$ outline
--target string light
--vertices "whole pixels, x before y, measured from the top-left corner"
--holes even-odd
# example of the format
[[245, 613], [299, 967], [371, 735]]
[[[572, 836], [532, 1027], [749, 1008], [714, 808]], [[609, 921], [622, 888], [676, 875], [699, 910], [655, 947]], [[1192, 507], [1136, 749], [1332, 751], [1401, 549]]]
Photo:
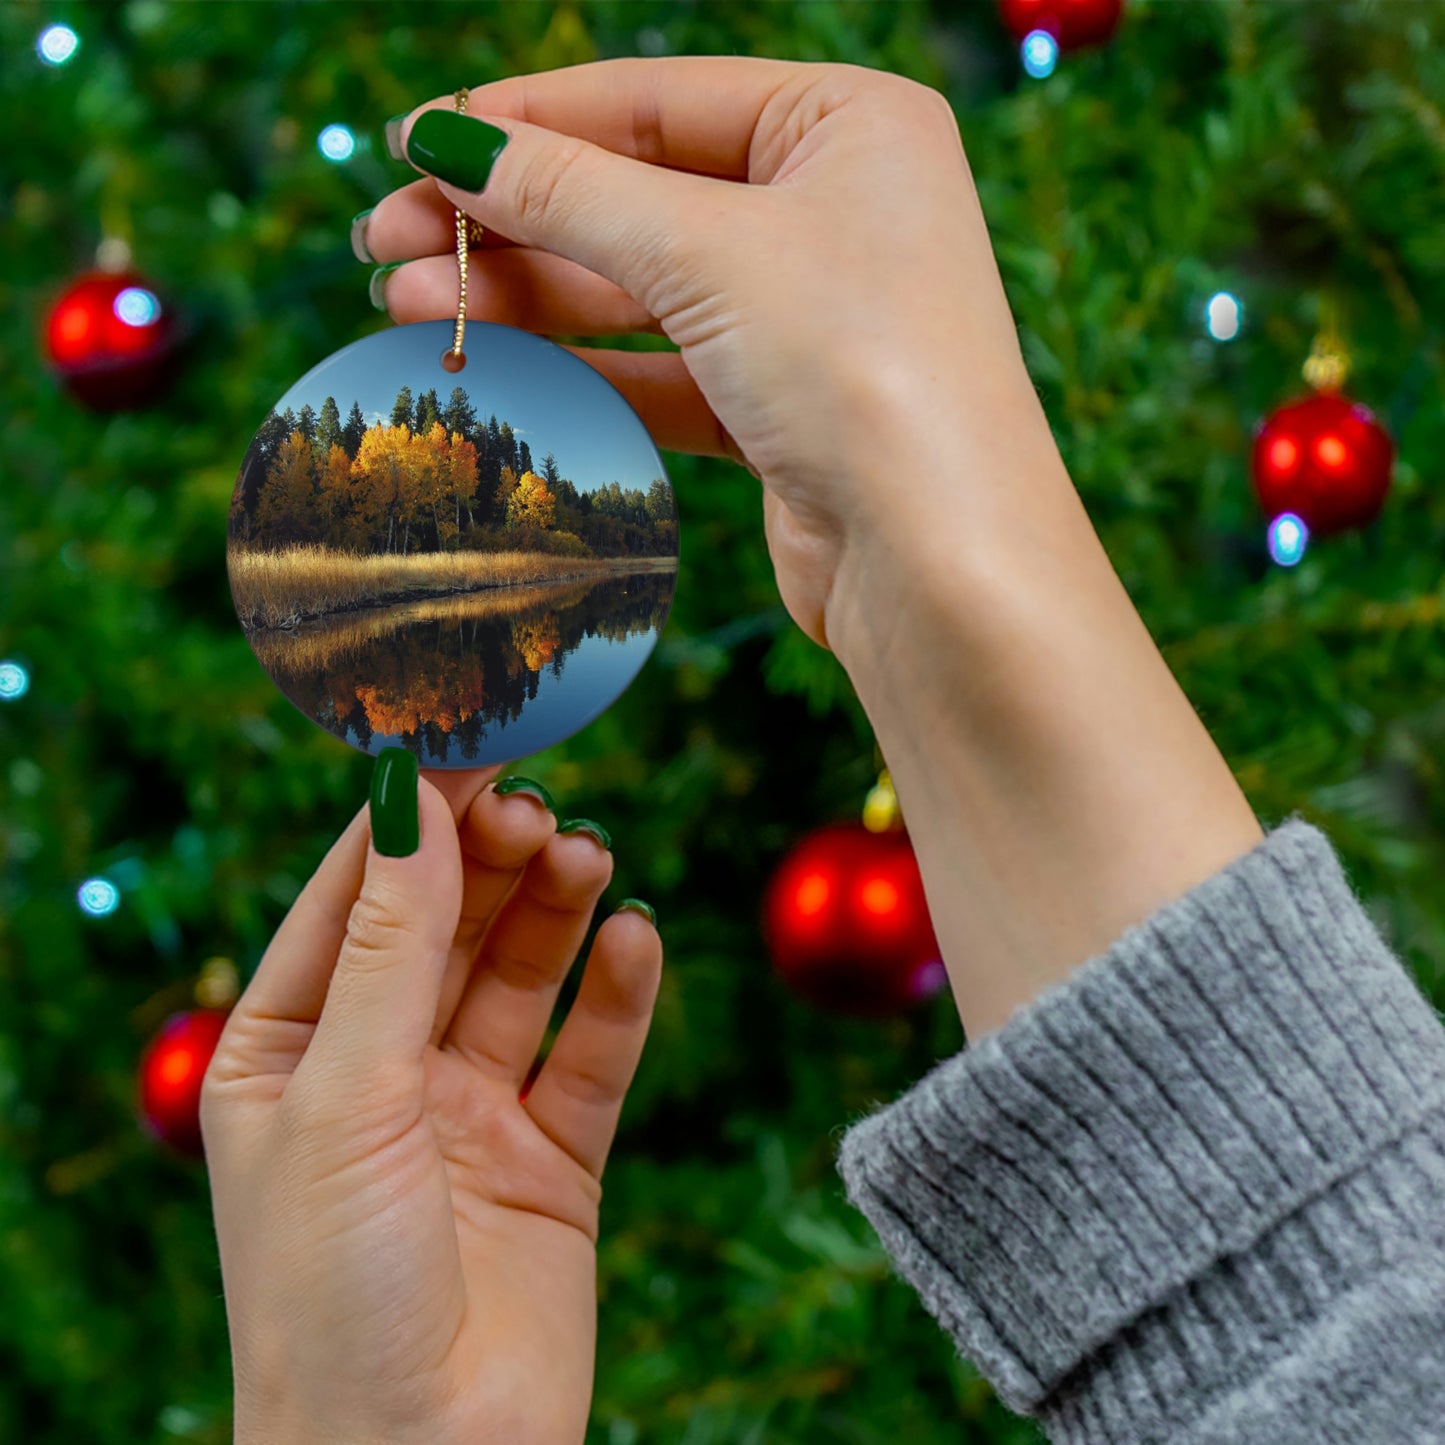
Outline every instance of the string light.
[[1045, 30], [1039, 29], [1029, 33], [1022, 43], [1021, 52], [1023, 67], [1030, 76], [1037, 79], [1047, 78], [1055, 71], [1059, 54], [1059, 45], [1054, 36]]
[[1243, 319], [1243, 307], [1236, 297], [1222, 290], [1209, 299], [1205, 311], [1205, 322], [1207, 331], [1212, 338], [1221, 342], [1232, 340], [1239, 334]]
[[0, 663], [0, 701], [13, 701], [19, 699], [28, 691], [30, 680], [27, 670], [20, 664], [9, 660]]
[[105, 917], [114, 912], [119, 905], [120, 899], [119, 889], [110, 880], [100, 877], [85, 880], [77, 894], [79, 905], [84, 912], [93, 917]]
[[1309, 536], [1308, 528], [1302, 519], [1292, 512], [1285, 512], [1273, 519], [1268, 530], [1268, 546], [1271, 557], [1279, 565], [1287, 567], [1297, 565], [1305, 553]]
[[318, 137], [318, 147], [323, 155], [332, 162], [339, 163], [350, 159], [356, 148], [355, 137], [349, 128], [340, 124], [333, 124], [325, 127]]
[[42, 61], [57, 68], [72, 59], [79, 47], [79, 38], [74, 30], [62, 23], [48, 26], [40, 35], [36, 44], [37, 53]]
[[140, 287], [128, 287], [119, 292], [113, 304], [113, 311], [116, 317], [125, 324], [134, 327], [142, 327], [154, 324], [160, 318], [161, 308], [159, 300], [151, 291]]

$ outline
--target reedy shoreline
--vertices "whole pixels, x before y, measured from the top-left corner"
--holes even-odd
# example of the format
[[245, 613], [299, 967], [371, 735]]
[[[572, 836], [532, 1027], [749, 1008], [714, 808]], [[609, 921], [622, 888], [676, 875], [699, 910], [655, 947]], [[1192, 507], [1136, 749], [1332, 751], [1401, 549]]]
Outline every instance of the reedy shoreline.
[[359, 555], [311, 545], [272, 552], [232, 546], [228, 550], [228, 567], [237, 615], [245, 631], [292, 630], [305, 622], [333, 615], [431, 598], [453, 596], [500, 588], [590, 579], [625, 572], [651, 572], [677, 569], [676, 557], [581, 558], [532, 552], [465, 552]]

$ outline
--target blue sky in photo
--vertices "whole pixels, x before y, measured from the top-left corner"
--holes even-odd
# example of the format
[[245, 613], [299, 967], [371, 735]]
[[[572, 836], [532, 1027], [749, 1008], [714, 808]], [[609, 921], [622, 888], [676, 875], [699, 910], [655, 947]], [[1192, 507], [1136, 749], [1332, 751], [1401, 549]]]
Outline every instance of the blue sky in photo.
[[654, 478], [668, 479], [659, 453], [638, 417], [608, 381], [579, 358], [535, 334], [491, 323], [468, 321], [463, 346], [467, 366], [457, 374], [447, 373], [439, 359], [452, 346], [454, 323], [449, 320], [395, 326], [360, 339], [313, 368], [275, 403], [275, 411], [298, 410], [308, 402], [318, 414], [327, 395], [335, 396], [343, 421], [356, 399], [370, 424], [389, 418], [399, 387], [410, 386], [414, 398], [434, 387], [444, 408], [454, 386], [464, 386], [481, 421], [494, 414], [528, 444], [538, 470], [548, 450], [555, 455], [560, 474], [585, 492], [616, 481], [623, 487], [645, 490]]

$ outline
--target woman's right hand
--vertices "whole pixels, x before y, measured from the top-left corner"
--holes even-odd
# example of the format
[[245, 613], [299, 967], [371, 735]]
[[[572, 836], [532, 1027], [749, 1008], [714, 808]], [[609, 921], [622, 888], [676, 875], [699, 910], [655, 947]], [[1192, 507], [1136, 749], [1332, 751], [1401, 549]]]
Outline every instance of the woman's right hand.
[[[813, 639], [841, 654], [844, 635], [868, 631], [858, 613], [891, 589], [878, 574], [932, 546], [941, 554], [1019, 504], [1017, 477], [1066, 476], [1026, 369], [953, 113], [940, 93], [905, 78], [860, 67], [728, 56], [611, 60], [497, 81], [472, 90], [466, 116], [447, 115], [444, 145], [428, 147], [431, 176], [384, 197], [355, 239], [377, 262], [411, 261], [385, 276], [385, 307], [398, 322], [447, 318], [457, 307], [454, 205], [483, 223], [489, 238], [471, 253], [469, 314], [551, 336], [662, 332], [681, 348], [675, 353], [569, 347], [619, 388], [662, 448], [739, 459], [763, 484], [766, 535], [782, 597], [792, 616]], [[470, 147], [486, 160], [497, 138], [477, 121], [487, 119], [509, 133], [480, 194], [445, 182], [438, 151]], [[388, 141], [400, 159], [422, 112], [454, 109], [445, 96], [388, 126]]]

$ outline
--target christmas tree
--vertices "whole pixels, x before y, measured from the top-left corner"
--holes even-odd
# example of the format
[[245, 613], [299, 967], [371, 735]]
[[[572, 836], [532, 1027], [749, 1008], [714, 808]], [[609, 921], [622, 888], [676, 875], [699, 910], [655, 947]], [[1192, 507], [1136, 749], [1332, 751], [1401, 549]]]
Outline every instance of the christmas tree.
[[[367, 792], [371, 761], [315, 728], [270, 684], [238, 627], [223, 568], [228, 509], [242, 456], [273, 401], [319, 359], [390, 322], [366, 303], [368, 274], [348, 248], [349, 218], [415, 176], [380, 144], [384, 119], [463, 85], [610, 56], [737, 53], [883, 67], [940, 89], [953, 103], [1032, 372], [1077, 488], [1131, 597], [1267, 826], [1298, 809], [1330, 835], [1383, 931], [1438, 1003], [1445, 1001], [1445, 650], [1442, 646], [1445, 244], [1437, 196], [1445, 133], [1445, 10], [1368, 4], [1131, 3], [1111, 40], [1040, 63], [982, 2], [691, 5], [669, 0], [561, 5], [13, 3], [0, 11], [6, 253], [0, 358], [7, 417], [0, 541], [0, 1439], [43, 1445], [230, 1442], [230, 1359], [204, 1166], [171, 1153], [137, 1127], [136, 1060], [213, 954], [236, 959], [243, 983], [297, 891]], [[899, 1092], [964, 1043], [950, 994], [883, 1022], [833, 1016], [790, 994], [769, 966], [758, 916], [771, 872], [797, 838], [857, 811], [878, 770], [871, 731], [839, 665], [795, 628], [780, 604], [763, 538], [759, 483], [732, 463], [667, 454], [682, 554], [675, 602], [656, 654], [617, 705], [572, 739], [521, 764], [575, 814], [605, 821], [618, 863], [605, 907], [633, 894], [655, 903], [668, 959], [654, 1027], [605, 1179], [594, 1441], [838, 1445], [1037, 1440], [951, 1347], [844, 1197], [832, 1156], [841, 1127]], [[1349, 348], [1351, 395], [1370, 406], [1397, 446], [1392, 489], [1377, 522], [1280, 555], [1249, 484], [1255, 424], [1302, 390], [1300, 368], [1327, 322]], [[175, 374], [143, 407], [90, 411], [46, 364], [45, 318], [98, 254], [179, 320]], [[330, 441], [362, 420], [326, 410], [309, 422]], [[549, 458], [523, 469], [556, 484]]]

